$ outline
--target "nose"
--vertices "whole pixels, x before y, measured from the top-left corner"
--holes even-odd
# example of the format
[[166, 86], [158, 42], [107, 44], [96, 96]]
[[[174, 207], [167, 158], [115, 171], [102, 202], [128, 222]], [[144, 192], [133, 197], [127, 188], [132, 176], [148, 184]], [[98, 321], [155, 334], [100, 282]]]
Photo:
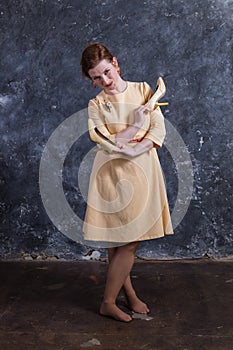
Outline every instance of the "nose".
[[110, 81], [110, 79], [105, 75], [103, 75], [102, 78], [103, 83], [106, 85], [108, 85]]

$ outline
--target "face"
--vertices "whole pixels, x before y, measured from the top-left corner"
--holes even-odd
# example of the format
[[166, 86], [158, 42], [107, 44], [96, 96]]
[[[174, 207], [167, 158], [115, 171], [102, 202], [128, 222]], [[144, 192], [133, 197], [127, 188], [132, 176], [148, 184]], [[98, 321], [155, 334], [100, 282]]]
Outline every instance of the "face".
[[111, 93], [112, 91], [117, 90], [117, 86], [119, 85], [120, 80], [119, 75], [116, 68], [117, 66], [117, 62], [116, 58], [113, 58], [113, 62], [109, 62], [109, 61], [105, 59], [100, 61], [96, 66], [88, 71], [89, 75], [94, 83], [101, 88], [107, 93]]

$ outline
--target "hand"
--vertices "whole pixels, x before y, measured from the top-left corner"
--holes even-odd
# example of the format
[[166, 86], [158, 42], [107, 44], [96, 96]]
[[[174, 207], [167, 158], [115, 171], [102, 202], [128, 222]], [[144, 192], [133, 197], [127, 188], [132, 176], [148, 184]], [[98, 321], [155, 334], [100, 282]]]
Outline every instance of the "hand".
[[135, 124], [140, 127], [142, 126], [145, 120], [145, 116], [150, 110], [148, 105], [146, 104], [147, 105], [143, 105], [139, 107], [135, 110]]
[[124, 145], [120, 148], [118, 148], [118, 153], [120, 153], [128, 156], [133, 157], [137, 155], [137, 153], [135, 149], [135, 147], [131, 147]]
[[116, 134], [115, 141], [116, 147], [120, 148], [120, 149], [127, 144], [130, 140], [130, 138], [126, 138], [126, 134], [124, 138], [124, 135], [122, 135], [122, 132], [118, 132], [120, 133]]
[[123, 145], [122, 148], [118, 148], [118, 153], [124, 154], [129, 156], [131, 157], [135, 157], [141, 155], [141, 154], [149, 151], [153, 148], [154, 144], [152, 140], [146, 138], [139, 142], [134, 146], [132, 147], [125, 145]]

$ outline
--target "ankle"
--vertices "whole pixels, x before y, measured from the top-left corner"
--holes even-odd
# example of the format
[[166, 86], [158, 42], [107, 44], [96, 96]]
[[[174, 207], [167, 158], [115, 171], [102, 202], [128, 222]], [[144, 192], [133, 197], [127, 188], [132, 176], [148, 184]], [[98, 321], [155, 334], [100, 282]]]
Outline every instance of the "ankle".
[[103, 305], [115, 305], [116, 304], [115, 300], [111, 299], [104, 299], [102, 302]]
[[130, 291], [125, 291], [126, 296], [132, 298], [138, 297], [137, 296], [135, 291], [132, 291], [128, 292]]

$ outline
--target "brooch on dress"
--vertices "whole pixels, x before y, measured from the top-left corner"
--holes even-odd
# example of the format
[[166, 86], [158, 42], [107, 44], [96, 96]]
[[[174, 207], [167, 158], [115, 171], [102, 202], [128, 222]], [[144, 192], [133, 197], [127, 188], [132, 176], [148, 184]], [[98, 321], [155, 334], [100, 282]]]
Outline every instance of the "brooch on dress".
[[105, 101], [104, 99], [105, 107], [107, 110], [107, 111], [111, 112], [111, 107], [112, 109], [111, 103], [109, 101]]

